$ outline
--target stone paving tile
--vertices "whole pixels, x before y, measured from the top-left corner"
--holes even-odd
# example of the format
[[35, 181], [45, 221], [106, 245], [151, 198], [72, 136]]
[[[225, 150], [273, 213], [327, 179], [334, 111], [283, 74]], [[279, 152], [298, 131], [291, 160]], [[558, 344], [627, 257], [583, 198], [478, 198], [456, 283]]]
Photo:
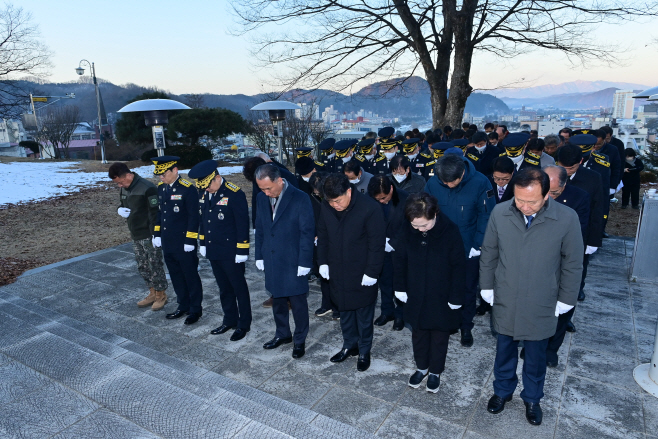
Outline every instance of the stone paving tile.
[[269, 363], [236, 353], [229, 357], [213, 369], [214, 372], [248, 385], [257, 388], [273, 375], [277, 371], [283, 367], [287, 361], [278, 364], [274, 363]]
[[238, 432], [234, 439], [251, 439], [256, 438], [279, 439], [284, 439], [292, 437], [290, 436], [279, 432], [267, 426], [254, 421], [251, 421], [248, 425]]
[[339, 350], [321, 343], [316, 343], [311, 346], [306, 348], [305, 356], [300, 359], [288, 363], [287, 367], [296, 372], [312, 376], [324, 382], [335, 384], [341, 381], [345, 375], [356, 373], [356, 357], [352, 357], [341, 363], [331, 363], [330, 358]]
[[632, 357], [623, 357], [613, 356], [607, 353], [603, 353], [580, 348], [571, 348], [569, 355], [569, 362], [567, 370], [568, 374], [587, 378], [607, 383], [613, 386], [626, 388], [628, 390], [633, 391], [637, 391], [637, 384], [629, 371], [633, 370], [639, 363]]
[[328, 392], [313, 408], [314, 411], [369, 432], [375, 432], [386, 418], [393, 408], [393, 404], [387, 403], [379, 399], [372, 398], [356, 392], [340, 387], [335, 387]]
[[556, 437], [567, 437], [575, 439], [585, 439], [596, 438], [607, 439], [618, 438], [639, 439], [645, 437], [643, 433], [626, 429], [626, 428], [612, 424], [584, 417], [572, 417], [567, 414], [561, 414], [556, 431]]
[[275, 373], [266, 381], [260, 385], [259, 389], [303, 407], [310, 408], [328, 392], [333, 386], [321, 381], [311, 375], [302, 374], [291, 370], [287, 368], [283, 368]]
[[503, 412], [494, 415], [486, 411], [486, 407], [489, 399], [493, 394], [493, 390], [491, 393], [484, 395], [475, 409], [471, 420], [467, 429], [485, 437], [518, 439], [516, 438], [531, 438], [535, 439], [544, 438], [554, 438], [554, 434], [557, 421], [557, 409], [549, 404], [542, 403], [543, 417], [543, 423], [539, 426], [534, 426], [529, 424], [525, 417], [525, 407], [522, 400], [515, 395], [511, 402], [507, 402]]
[[[635, 340], [632, 331], [621, 331], [616, 328], [608, 329], [591, 325], [589, 321], [579, 321], [576, 314], [574, 320], [577, 330], [572, 339], [572, 346], [579, 347], [600, 352], [627, 357], [634, 357], [636, 353], [635, 350]], [[611, 340], [615, 340], [614, 344]]]
[[658, 315], [658, 302], [638, 301], [633, 301], [633, 309], [636, 314], [642, 314], [650, 316], [654, 316]]
[[128, 438], [135, 439], [156, 439], [161, 437], [144, 429], [111, 411], [104, 409], [99, 409], [52, 437], [51, 439], [74, 439], [83, 438], [124, 439]]
[[644, 431], [649, 435], [658, 436], [658, 398], [654, 397], [654, 396], [647, 393], [642, 394], [643, 401], [643, 405], [645, 425], [646, 430]]
[[395, 439], [402, 438], [414, 439], [439, 437], [448, 439], [451, 438], [462, 438], [465, 431], [465, 427], [460, 425], [455, 425], [445, 421], [441, 416], [431, 416], [406, 407], [396, 407], [388, 416], [382, 425], [378, 429], [376, 434], [378, 437]]
[[636, 332], [640, 334], [645, 334], [653, 336], [656, 331], [658, 319], [658, 314], [652, 316], [641, 314], [635, 314], [634, 317], [634, 324]]
[[586, 325], [609, 329], [632, 332], [633, 328], [630, 308], [627, 312], [618, 308], [612, 309], [594, 308], [588, 309], [583, 307], [577, 310], [573, 319], [574, 324], [582, 326]]
[[28, 367], [14, 361], [8, 360], [6, 356], [2, 356], [8, 361], [0, 365], [0, 405], [8, 403], [49, 384], [51, 380]]
[[198, 367], [205, 369], [210, 370], [216, 367], [233, 354], [225, 351], [210, 344], [194, 341], [187, 344], [179, 350], [175, 351], [170, 354], [171, 356], [188, 362]]
[[394, 403], [400, 400], [406, 389], [407, 385], [408, 371], [396, 364], [392, 363], [380, 358], [372, 357], [370, 368], [364, 372], [357, 371], [355, 367], [347, 373], [341, 375], [338, 384], [346, 388], [389, 402]]
[[637, 284], [631, 283], [631, 287], [630, 287], [633, 299], [643, 302], [647, 302], [658, 303], [658, 289], [654, 287], [652, 289], [645, 284]]
[[[129, 257], [125, 251], [121, 251], [116, 248], [111, 250], [110, 250], [94, 256], [87, 258], [89, 260], [109, 264], [116, 261], [124, 258]], [[130, 253], [133, 255], [132, 258], [134, 262], [134, 254], [131, 246]]]

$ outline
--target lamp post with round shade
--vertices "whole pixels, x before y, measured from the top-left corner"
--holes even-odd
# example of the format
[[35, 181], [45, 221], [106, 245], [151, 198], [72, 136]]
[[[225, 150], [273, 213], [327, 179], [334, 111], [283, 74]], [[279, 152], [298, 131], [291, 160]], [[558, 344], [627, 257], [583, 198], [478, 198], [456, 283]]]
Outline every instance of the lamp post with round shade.
[[98, 118], [99, 136], [100, 142], [102, 163], [108, 163], [105, 157], [104, 140], [102, 129], [101, 113], [100, 102], [100, 98], [99, 89], [95, 72], [95, 66], [93, 62], [90, 62], [84, 59], [79, 62], [79, 67], [75, 69], [77, 74], [81, 76], [83, 75], [85, 70], [82, 66], [85, 62], [90, 68], [90, 73], [92, 77], [95, 88]]
[[268, 101], [259, 104], [250, 109], [253, 111], [268, 111], [270, 119], [273, 124], [276, 128], [276, 132], [278, 151], [278, 161], [282, 164], [283, 156], [283, 122], [286, 116], [286, 110], [301, 110], [301, 107], [293, 103], [285, 101]]

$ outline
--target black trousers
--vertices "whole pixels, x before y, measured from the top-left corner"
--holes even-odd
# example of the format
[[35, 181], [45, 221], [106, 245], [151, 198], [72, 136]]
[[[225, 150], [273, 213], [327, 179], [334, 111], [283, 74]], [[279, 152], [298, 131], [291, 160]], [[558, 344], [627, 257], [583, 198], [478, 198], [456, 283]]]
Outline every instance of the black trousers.
[[184, 311], [191, 313], [202, 313], [202, 308], [203, 290], [201, 281], [197, 270], [198, 264], [198, 257], [196, 251], [180, 253], [164, 253], [164, 260], [167, 266], [172, 284], [177, 297], [178, 309]]
[[549, 338], [548, 343], [546, 356], [546, 360], [555, 362], [559, 359], [557, 353], [563, 342], [565, 337], [568, 324], [572, 317], [575, 311], [575, 307], [569, 311], [558, 316], [558, 321], [555, 334]]
[[321, 308], [335, 310], [335, 307], [330, 298], [330, 285], [329, 281], [323, 278], [319, 274], [319, 265], [317, 263], [317, 247], [314, 247], [313, 264], [314, 272], [318, 273], [317, 277], [319, 278], [321, 291]]
[[589, 261], [589, 256], [591, 255], [585, 254], [583, 260], [583, 268], [581, 280], [580, 290], [583, 290], [585, 285], [585, 281], [587, 274], [588, 267]]
[[358, 347], [360, 354], [366, 354], [370, 352], [372, 345], [374, 325], [374, 314], [376, 306], [376, 301], [365, 307], [350, 311], [340, 311], [340, 321], [341, 329], [344, 341], [343, 345], [343, 349], [350, 349]]
[[444, 371], [449, 341], [450, 333], [437, 330], [430, 330], [412, 329], [412, 340], [414, 359], [419, 370], [424, 370], [428, 369], [431, 374], [440, 374]]
[[211, 266], [217, 283], [220, 290], [220, 301], [224, 315], [222, 324], [229, 326], [234, 326], [249, 331], [252, 320], [250, 297], [247, 283], [245, 277], [245, 263], [235, 263], [235, 261], [230, 259], [224, 260], [210, 260]]
[[461, 330], [471, 330], [474, 326], [473, 320], [476, 312], [476, 301], [478, 293], [479, 271], [479, 257], [473, 257], [466, 260], [466, 284], [464, 302], [462, 309], [462, 319]]
[[630, 199], [632, 206], [635, 207], [639, 206], [639, 199], [640, 183], [636, 183], [628, 185], [624, 185], [622, 189], [622, 206], [627, 206], [629, 203], [629, 199]]
[[[544, 395], [543, 390], [546, 372], [546, 355], [548, 339], [536, 341], [524, 340], [525, 355], [522, 373], [523, 384], [524, 388], [520, 395], [523, 401], [538, 404]], [[498, 334], [494, 367], [494, 393], [502, 398], [506, 398], [512, 395], [516, 388], [518, 383], [517, 369], [519, 340], [515, 340], [510, 336]]]
[[[309, 330], [309, 315], [307, 299], [307, 294], [285, 297], [273, 298], [272, 310], [276, 326], [276, 330], [275, 337], [286, 338], [293, 336], [293, 340], [295, 344], [304, 344]], [[289, 301], [295, 325], [294, 337], [291, 333], [289, 322], [289, 310], [288, 303]]]
[[386, 252], [382, 271], [379, 276], [378, 283], [380, 289], [381, 299], [381, 314], [387, 316], [393, 316], [397, 319], [402, 319], [403, 315], [403, 303], [394, 297], [393, 278], [394, 267], [391, 252]]

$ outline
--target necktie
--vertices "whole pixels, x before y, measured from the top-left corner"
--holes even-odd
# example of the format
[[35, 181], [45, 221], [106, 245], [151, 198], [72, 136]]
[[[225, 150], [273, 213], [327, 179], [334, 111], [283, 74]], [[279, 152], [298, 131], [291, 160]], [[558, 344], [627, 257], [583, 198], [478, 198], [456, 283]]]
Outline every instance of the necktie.
[[527, 215], [525, 216], [527, 220], [526, 228], [529, 228], [533, 219], [533, 216], [531, 215]]
[[504, 196], [505, 188], [500, 186], [498, 188], [498, 192], [499, 198], [503, 199], [502, 198], [503, 194]]

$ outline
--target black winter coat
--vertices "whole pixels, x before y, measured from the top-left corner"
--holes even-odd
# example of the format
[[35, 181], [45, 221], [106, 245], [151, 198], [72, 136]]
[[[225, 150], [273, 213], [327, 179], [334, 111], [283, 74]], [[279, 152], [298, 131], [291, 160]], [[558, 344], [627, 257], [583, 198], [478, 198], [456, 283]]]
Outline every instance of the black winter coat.
[[406, 292], [409, 298], [404, 306], [404, 320], [415, 329], [449, 331], [460, 328], [462, 309], [452, 310], [448, 304], [463, 305], [466, 279], [465, 274], [466, 259], [463, 242], [457, 226], [442, 213], [438, 213], [435, 227], [425, 233], [419, 232], [406, 221], [396, 239], [392, 242], [394, 263], [394, 291]]
[[331, 207], [325, 199], [322, 203], [319, 219], [317, 223], [318, 247], [318, 265], [328, 265], [331, 291], [331, 299], [339, 311], [349, 311], [368, 306], [377, 301], [378, 285], [366, 286], [361, 285], [364, 274], [377, 279], [383, 267], [385, 248], [386, 229], [383, 212], [378, 202], [352, 189], [351, 203], [338, 219], [336, 210]]
[[[393, 188], [394, 192], [390, 202], [390, 211], [387, 218], [385, 216], [386, 230], [386, 237], [392, 240], [397, 236], [405, 221], [405, 217], [404, 212], [407, 199], [409, 194], [403, 190], [399, 189]], [[382, 208], [382, 213], [385, 206], [378, 203]]]

